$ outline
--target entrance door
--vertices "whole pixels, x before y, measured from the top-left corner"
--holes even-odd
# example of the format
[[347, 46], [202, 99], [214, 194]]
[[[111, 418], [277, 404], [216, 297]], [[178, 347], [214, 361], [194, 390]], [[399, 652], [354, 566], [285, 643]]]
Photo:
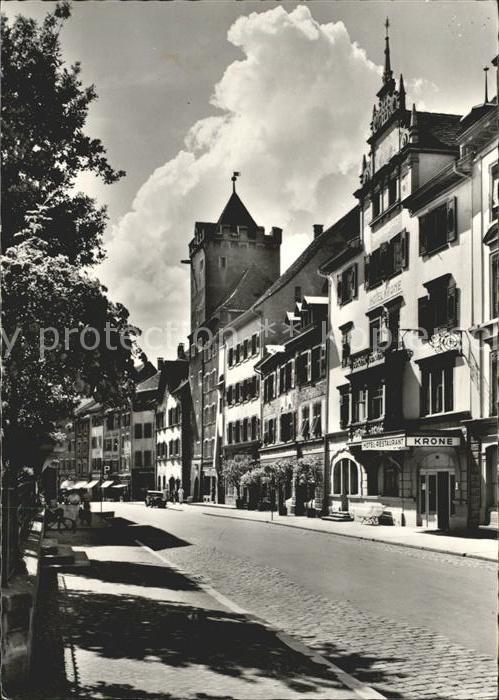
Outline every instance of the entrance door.
[[449, 518], [451, 511], [451, 497], [452, 499], [451, 487], [455, 477], [448, 471], [440, 470], [436, 471], [422, 471], [420, 475], [420, 512], [423, 526], [446, 531], [449, 527]]

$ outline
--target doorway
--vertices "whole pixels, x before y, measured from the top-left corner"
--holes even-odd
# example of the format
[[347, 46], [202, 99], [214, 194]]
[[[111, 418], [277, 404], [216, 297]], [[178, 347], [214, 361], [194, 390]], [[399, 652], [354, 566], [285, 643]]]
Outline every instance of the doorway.
[[422, 470], [420, 474], [419, 502], [422, 525], [430, 529], [448, 530], [450, 525], [450, 517], [453, 513], [454, 507], [453, 498], [455, 487], [455, 475], [447, 470]]

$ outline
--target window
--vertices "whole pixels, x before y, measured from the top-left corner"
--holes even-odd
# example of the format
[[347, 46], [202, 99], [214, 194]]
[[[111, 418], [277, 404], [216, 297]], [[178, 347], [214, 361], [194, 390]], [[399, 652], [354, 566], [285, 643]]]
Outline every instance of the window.
[[368, 414], [369, 420], [375, 420], [383, 417], [384, 413], [384, 384], [378, 384], [370, 387], [368, 392], [369, 396], [369, 409]]
[[354, 390], [353, 397], [353, 422], [365, 422], [367, 418], [367, 388], [358, 388]]
[[233, 423], [229, 423], [228, 426], [228, 443], [231, 444], [233, 443]]
[[254, 441], [258, 439], [258, 420], [256, 416], [251, 417], [251, 437], [250, 439]]
[[419, 252], [421, 256], [430, 255], [448, 245], [448, 243], [455, 241], [457, 236], [456, 205], [456, 198], [454, 197], [419, 218]]
[[310, 409], [308, 405], [302, 407], [301, 414], [301, 419], [300, 432], [303, 440], [307, 440], [310, 435]]
[[499, 212], [499, 165], [496, 161], [493, 165], [490, 171], [490, 221], [497, 219]]
[[227, 261], [226, 257], [221, 256], [220, 258], [219, 256], [219, 268], [224, 269], [225, 269], [227, 265]]
[[234, 350], [233, 348], [229, 348], [228, 353], [228, 363], [229, 367], [232, 367], [234, 363]]
[[496, 416], [498, 412], [498, 407], [497, 403], [498, 399], [498, 394], [497, 390], [498, 386], [498, 371], [497, 350], [495, 350], [490, 352], [490, 416]]
[[142, 452], [140, 451], [135, 451], [135, 466], [138, 467], [142, 467]]
[[142, 424], [135, 424], [134, 429], [134, 435], [135, 439], [142, 439]]
[[429, 296], [418, 298], [418, 325], [422, 329], [430, 336], [440, 330], [455, 328], [459, 322], [459, 298], [460, 294], [451, 275], [447, 274], [424, 285], [429, 290]]
[[353, 323], [348, 324], [340, 329], [342, 334], [341, 343], [342, 350], [341, 351], [342, 362], [342, 366], [345, 367], [349, 364], [349, 360], [351, 353], [351, 339], [352, 329]]
[[429, 365], [422, 367], [421, 402], [421, 415], [430, 415], [453, 411], [453, 365], [448, 364], [444, 365]]
[[256, 355], [258, 353], [259, 349], [259, 335], [256, 333], [252, 335], [251, 342], [251, 352], [252, 356]]
[[[97, 441], [97, 437], [92, 437], [92, 448], [96, 449], [98, 445]], [[68, 449], [70, 450], [70, 446]]]
[[340, 426], [343, 430], [349, 425], [350, 421], [350, 387], [348, 386], [344, 388], [340, 388]]
[[318, 346], [313, 348], [311, 352], [311, 378], [312, 382], [318, 381], [322, 376], [321, 367], [321, 363], [322, 347]]
[[491, 307], [490, 318], [497, 318], [499, 314], [499, 252], [495, 252], [491, 257], [490, 265], [491, 289]]
[[373, 218], [375, 218], [380, 215], [381, 211], [381, 204], [382, 200], [380, 191], [375, 191], [372, 196]]
[[408, 255], [409, 245], [409, 233], [404, 229], [389, 241], [384, 243], [379, 247], [372, 251], [371, 255], [366, 255], [364, 259], [364, 267], [365, 285], [366, 289], [371, 289], [375, 287], [385, 279], [388, 279], [406, 269], [409, 263]]
[[150, 450], [145, 450], [144, 453], [144, 467], [150, 467], [151, 465], [151, 458], [152, 454]]
[[311, 432], [313, 437], [320, 437], [322, 434], [322, 402], [320, 401], [313, 404], [313, 415], [311, 428]]
[[244, 442], [248, 441], [248, 422], [249, 422], [247, 418], [244, 418], [242, 422], [242, 441]]
[[389, 182], [388, 187], [388, 206], [391, 206], [396, 203], [398, 197], [397, 196], [398, 182], [396, 178], [392, 178]]
[[399, 497], [399, 468], [394, 462], [386, 462], [383, 466], [383, 491], [382, 495], [384, 496]]
[[333, 479], [332, 477], [333, 491], [334, 495], [360, 495], [359, 473], [359, 469], [357, 464], [348, 458], [344, 458], [337, 462], [333, 467]]
[[295, 436], [295, 413], [289, 412], [281, 415], [280, 420], [280, 438], [281, 442], [287, 442], [293, 440]]
[[295, 302], [297, 302], [301, 301], [302, 297], [302, 290], [301, 286], [295, 286], [294, 291], [294, 298]]
[[151, 438], [152, 436], [152, 423], [145, 423], [144, 426], [144, 438]]
[[238, 364], [240, 361], [241, 352], [241, 348], [240, 344], [237, 344], [235, 350], [235, 355], [234, 360], [235, 358], [235, 364]]
[[275, 375], [276, 374], [272, 373], [264, 379], [264, 402], [268, 403], [275, 398]]
[[248, 339], [245, 339], [243, 342], [243, 359], [247, 359], [248, 357], [248, 353], [249, 343]]
[[357, 262], [349, 267], [337, 276], [337, 298], [338, 304], [342, 305], [347, 303], [357, 297], [358, 288], [358, 284], [357, 280], [358, 276], [357, 272], [358, 268]]
[[104, 450], [110, 452], [108, 451], [112, 451], [112, 439], [108, 438], [104, 440]]
[[240, 422], [236, 420], [235, 424], [235, 428], [234, 441], [238, 444], [241, 440], [241, 429]]
[[311, 377], [311, 351], [307, 351], [299, 355], [296, 361], [297, 373], [297, 379], [298, 385], [303, 385], [310, 381]]
[[270, 418], [264, 422], [264, 436], [263, 440], [265, 444], [274, 444], [276, 441], [276, 430], [277, 422], [276, 418]]
[[118, 436], [114, 437], [113, 438], [112, 451], [116, 453], [119, 449], [119, 440]]

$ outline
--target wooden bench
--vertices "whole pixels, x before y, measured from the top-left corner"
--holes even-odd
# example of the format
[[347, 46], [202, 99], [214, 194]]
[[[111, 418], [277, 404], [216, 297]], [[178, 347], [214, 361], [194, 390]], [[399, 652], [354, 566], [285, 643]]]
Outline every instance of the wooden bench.
[[358, 519], [362, 524], [379, 525], [379, 519], [386, 507], [380, 503], [375, 503], [371, 504], [365, 503], [354, 506], [356, 507], [352, 508], [356, 520]]

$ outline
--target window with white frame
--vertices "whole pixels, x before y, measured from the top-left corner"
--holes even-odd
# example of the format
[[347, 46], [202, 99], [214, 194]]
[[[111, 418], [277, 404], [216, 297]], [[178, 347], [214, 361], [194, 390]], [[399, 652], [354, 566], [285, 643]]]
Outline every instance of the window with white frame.
[[454, 391], [454, 358], [445, 362], [433, 363], [429, 363], [421, 367], [422, 382], [421, 385], [421, 415], [431, 415], [453, 411], [454, 401], [453, 397]]
[[353, 394], [353, 404], [352, 408], [353, 416], [352, 415], [353, 422], [365, 422], [367, 419], [367, 387], [359, 387], [354, 389]]
[[313, 404], [312, 411], [312, 417], [311, 432], [313, 437], [320, 437], [322, 434], [322, 401], [318, 401]]
[[300, 431], [302, 439], [307, 440], [310, 436], [310, 409], [309, 404], [301, 407], [301, 418]]
[[359, 467], [354, 461], [348, 458], [343, 458], [334, 464], [332, 477], [333, 495], [343, 496], [348, 495], [360, 495], [360, 490]]
[[368, 416], [369, 420], [374, 420], [384, 417], [385, 387], [383, 383], [379, 383], [372, 386], [370, 386], [368, 391], [369, 399]]

